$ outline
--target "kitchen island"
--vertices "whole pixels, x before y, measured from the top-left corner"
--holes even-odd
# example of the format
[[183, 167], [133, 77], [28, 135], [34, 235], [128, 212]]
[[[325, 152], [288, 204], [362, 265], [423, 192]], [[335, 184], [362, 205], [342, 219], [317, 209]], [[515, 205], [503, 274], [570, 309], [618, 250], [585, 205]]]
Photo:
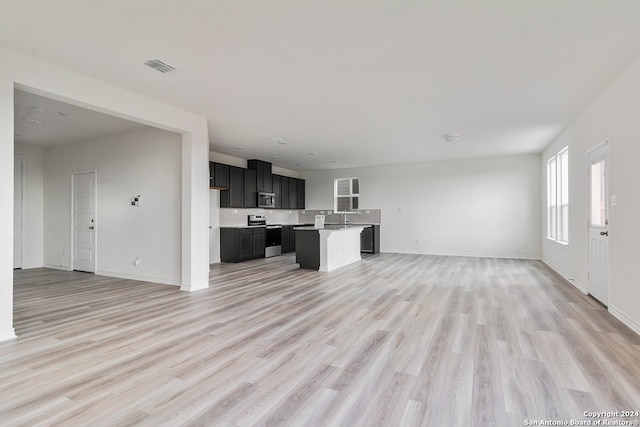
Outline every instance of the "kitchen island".
[[345, 224], [347, 225], [327, 225], [323, 228], [316, 228], [312, 226], [295, 227], [296, 249], [296, 262], [300, 264], [300, 268], [318, 270], [322, 272], [328, 272], [360, 260], [360, 234], [367, 225]]

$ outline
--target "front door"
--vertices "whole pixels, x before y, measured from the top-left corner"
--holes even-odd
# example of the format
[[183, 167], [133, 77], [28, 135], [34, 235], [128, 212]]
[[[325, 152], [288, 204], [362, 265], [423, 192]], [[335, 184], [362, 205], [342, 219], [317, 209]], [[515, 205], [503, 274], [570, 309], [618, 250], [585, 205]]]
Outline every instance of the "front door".
[[588, 288], [589, 294], [605, 305], [609, 305], [609, 282], [608, 259], [608, 208], [607, 203], [608, 197], [607, 176], [608, 172], [607, 167], [608, 144], [606, 142], [602, 145], [589, 153], [589, 188], [590, 196], [589, 243], [589, 271]]
[[95, 215], [95, 186], [96, 182], [95, 177], [95, 172], [73, 173], [73, 261], [72, 268], [75, 270], [95, 273], [96, 232]]

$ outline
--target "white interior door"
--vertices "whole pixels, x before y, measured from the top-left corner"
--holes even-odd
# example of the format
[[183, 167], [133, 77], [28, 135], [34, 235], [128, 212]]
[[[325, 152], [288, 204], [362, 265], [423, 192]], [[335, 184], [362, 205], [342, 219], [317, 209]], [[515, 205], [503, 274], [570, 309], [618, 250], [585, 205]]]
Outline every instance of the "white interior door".
[[96, 181], [94, 172], [89, 172], [85, 173], [73, 173], [73, 207], [72, 211], [73, 231], [73, 269], [88, 272], [95, 272], [96, 233], [95, 226], [95, 187]]
[[23, 171], [24, 159], [20, 156], [15, 156], [14, 159], [14, 234], [13, 238], [14, 242], [13, 253], [13, 269], [22, 268], [23, 235]]
[[608, 238], [608, 206], [607, 165], [608, 143], [589, 153], [589, 182], [590, 196], [589, 243], [589, 275], [588, 290], [591, 295], [605, 305], [609, 304]]

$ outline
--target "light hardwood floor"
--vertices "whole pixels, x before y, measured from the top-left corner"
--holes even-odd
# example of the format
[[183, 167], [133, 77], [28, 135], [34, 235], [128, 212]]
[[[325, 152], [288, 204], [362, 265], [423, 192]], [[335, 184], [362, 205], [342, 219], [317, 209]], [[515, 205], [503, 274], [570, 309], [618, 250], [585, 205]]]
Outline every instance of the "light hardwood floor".
[[584, 411], [640, 410], [640, 337], [607, 313], [605, 309], [537, 261], [388, 254], [367, 255], [361, 262], [327, 274], [298, 269], [292, 255], [232, 264], [212, 265], [209, 289], [192, 293], [180, 292], [177, 287], [45, 269], [15, 271], [15, 325], [18, 339], [0, 344], [0, 425], [125, 426], [199, 425], [214, 426], [290, 425], [295, 426], [524, 426], [526, 420], [585, 420]]

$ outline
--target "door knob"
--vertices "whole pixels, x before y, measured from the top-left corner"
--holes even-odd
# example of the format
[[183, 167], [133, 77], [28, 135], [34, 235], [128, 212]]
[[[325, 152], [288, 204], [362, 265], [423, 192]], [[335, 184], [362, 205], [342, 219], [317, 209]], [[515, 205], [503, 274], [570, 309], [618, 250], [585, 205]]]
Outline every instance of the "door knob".
[[94, 229], [94, 226], [89, 226], [89, 229], [92, 230]]
[[608, 231], [604, 231], [600, 232], [600, 235], [603, 236], [608, 236]]

